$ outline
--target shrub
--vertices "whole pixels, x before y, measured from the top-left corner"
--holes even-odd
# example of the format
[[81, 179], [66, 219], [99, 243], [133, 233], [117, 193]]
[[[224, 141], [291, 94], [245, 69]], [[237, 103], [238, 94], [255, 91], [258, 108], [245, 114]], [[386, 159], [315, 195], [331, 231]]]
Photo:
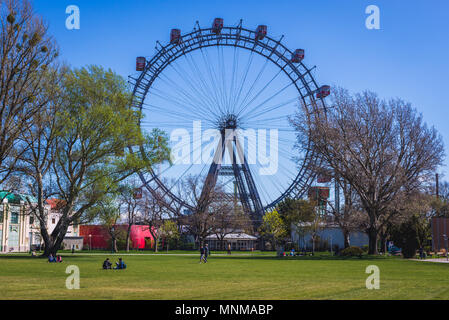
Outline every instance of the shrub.
[[363, 251], [361, 248], [353, 246], [347, 248], [342, 250], [340, 253], [341, 256], [356, 256], [361, 257], [363, 253]]
[[362, 247], [362, 251], [366, 253], [368, 252], [369, 248], [369, 246], [367, 245], [363, 245]]

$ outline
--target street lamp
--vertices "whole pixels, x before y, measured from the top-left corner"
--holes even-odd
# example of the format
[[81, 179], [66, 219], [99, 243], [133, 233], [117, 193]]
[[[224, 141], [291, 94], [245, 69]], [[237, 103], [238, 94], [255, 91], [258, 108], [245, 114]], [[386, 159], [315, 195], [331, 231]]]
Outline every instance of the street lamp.
[[91, 241], [92, 236], [93, 235], [89, 234], [89, 251], [91, 251], [92, 244]]

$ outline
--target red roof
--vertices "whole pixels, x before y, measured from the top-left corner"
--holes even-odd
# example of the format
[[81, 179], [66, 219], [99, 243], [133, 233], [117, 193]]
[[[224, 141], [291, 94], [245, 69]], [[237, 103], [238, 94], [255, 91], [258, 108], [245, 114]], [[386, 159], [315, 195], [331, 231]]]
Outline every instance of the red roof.
[[50, 205], [52, 210], [60, 210], [65, 204], [65, 200], [58, 199], [52, 198], [53, 199], [48, 199], [47, 198], [46, 203]]

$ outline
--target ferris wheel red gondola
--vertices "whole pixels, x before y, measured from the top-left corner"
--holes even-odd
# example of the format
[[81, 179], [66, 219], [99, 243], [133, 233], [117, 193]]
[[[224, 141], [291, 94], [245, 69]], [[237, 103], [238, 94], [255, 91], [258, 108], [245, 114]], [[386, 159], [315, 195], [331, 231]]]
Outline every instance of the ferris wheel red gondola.
[[264, 39], [267, 34], [267, 26], [265, 25], [259, 25], [256, 30], [255, 39], [259, 41]]
[[179, 29], [172, 29], [170, 35], [170, 43], [173, 44], [178, 44], [180, 43], [181, 35], [181, 30]]
[[304, 59], [305, 55], [305, 51], [302, 49], [296, 49], [292, 54], [291, 61], [294, 63], [299, 63]]

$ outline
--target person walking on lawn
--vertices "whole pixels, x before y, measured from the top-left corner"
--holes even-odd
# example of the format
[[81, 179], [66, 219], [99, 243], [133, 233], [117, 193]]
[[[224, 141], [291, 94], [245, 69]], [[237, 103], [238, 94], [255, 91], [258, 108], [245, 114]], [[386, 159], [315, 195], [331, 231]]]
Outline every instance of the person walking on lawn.
[[205, 249], [201, 244], [200, 249], [200, 261], [199, 263], [203, 262], [204, 258]]
[[208, 257], [210, 252], [209, 251], [209, 250], [207, 242], [204, 248], [204, 262], [207, 263], [207, 257]]

